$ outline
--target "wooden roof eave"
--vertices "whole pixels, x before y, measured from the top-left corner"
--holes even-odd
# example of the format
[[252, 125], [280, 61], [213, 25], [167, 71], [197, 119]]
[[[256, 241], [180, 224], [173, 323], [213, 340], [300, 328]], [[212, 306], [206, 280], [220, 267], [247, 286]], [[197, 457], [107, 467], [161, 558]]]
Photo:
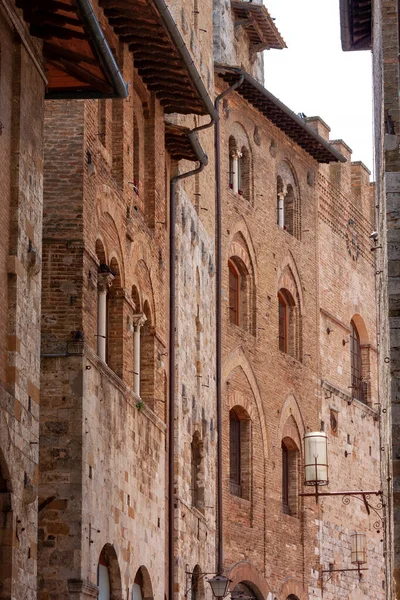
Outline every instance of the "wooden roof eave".
[[244, 80], [242, 85], [236, 89], [236, 93], [240, 94], [245, 100], [251, 104], [276, 126], [280, 129], [300, 147], [304, 149], [313, 159], [320, 163], [339, 162], [346, 162], [346, 159], [323, 138], [297, 115], [241, 68], [222, 65], [216, 65], [216, 73], [227, 83], [232, 86], [242, 75]]

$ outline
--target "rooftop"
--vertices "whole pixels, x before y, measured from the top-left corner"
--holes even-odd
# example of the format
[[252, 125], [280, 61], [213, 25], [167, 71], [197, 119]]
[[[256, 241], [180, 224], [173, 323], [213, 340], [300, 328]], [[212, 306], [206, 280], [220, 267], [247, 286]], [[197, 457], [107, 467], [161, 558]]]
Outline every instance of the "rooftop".
[[256, 4], [243, 0], [232, 0], [231, 5], [235, 18], [235, 26], [242, 25], [246, 30], [250, 40], [252, 52], [260, 52], [266, 49], [281, 49], [286, 48], [286, 44], [276, 26], [266, 7], [260, 4]]
[[340, 162], [346, 162], [345, 158], [311, 127], [307, 125], [306, 121], [298, 116], [246, 72], [238, 67], [231, 67], [223, 65], [216, 65], [216, 72], [225, 82], [232, 86], [243, 75], [243, 83], [235, 90], [269, 120], [319, 163]]
[[340, 0], [341, 33], [342, 47], [343, 51], [362, 50], [370, 50], [372, 45], [372, 0]]

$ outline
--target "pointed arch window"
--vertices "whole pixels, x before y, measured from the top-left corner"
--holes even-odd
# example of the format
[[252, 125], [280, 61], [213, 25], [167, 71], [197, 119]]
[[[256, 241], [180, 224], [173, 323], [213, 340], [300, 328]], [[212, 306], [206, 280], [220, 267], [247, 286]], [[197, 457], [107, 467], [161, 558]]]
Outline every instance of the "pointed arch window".
[[229, 469], [230, 489], [231, 495], [250, 500], [251, 448], [251, 422], [248, 414], [242, 406], [236, 406], [229, 411], [229, 447], [230, 465]]
[[288, 345], [288, 307], [287, 302], [281, 292], [278, 293], [279, 311], [279, 348], [281, 352], [287, 353]]
[[351, 370], [351, 380], [352, 396], [363, 402], [366, 402], [365, 386], [362, 374], [363, 374], [362, 355], [361, 345], [359, 333], [353, 319], [350, 325], [351, 330], [350, 337], [350, 348]]
[[236, 325], [240, 325], [240, 274], [233, 261], [229, 260], [228, 262], [229, 272], [229, 316], [230, 322]]
[[299, 474], [299, 451], [294, 441], [289, 438], [285, 438], [282, 442], [281, 446], [282, 450], [282, 513], [292, 516], [298, 516], [298, 496]]

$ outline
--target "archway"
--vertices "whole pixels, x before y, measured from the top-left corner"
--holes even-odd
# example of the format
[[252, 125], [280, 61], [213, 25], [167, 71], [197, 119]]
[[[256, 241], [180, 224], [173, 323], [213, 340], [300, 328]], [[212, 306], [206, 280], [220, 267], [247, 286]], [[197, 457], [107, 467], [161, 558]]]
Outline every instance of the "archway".
[[12, 587], [12, 541], [14, 537], [13, 533], [14, 523], [11, 500], [11, 487], [10, 476], [3, 453], [0, 451], [0, 566], [0, 599], [6, 599], [11, 597]]

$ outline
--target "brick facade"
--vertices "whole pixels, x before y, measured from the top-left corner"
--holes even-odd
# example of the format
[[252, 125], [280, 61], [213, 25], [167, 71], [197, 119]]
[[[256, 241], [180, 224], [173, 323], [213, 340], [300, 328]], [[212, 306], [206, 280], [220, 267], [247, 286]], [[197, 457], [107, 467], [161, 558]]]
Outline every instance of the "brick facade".
[[[260, 600], [383, 598], [383, 548], [362, 503], [343, 506], [339, 498], [303, 498], [304, 433], [324, 429], [329, 437], [330, 489], [380, 489], [375, 264], [369, 236], [373, 228], [373, 194], [368, 171], [359, 163], [351, 163], [351, 150], [339, 139], [332, 146], [348, 159], [347, 164], [318, 165], [304, 129], [301, 145], [236, 91], [228, 95], [220, 105], [222, 199], [222, 431], [216, 429], [215, 149], [212, 129], [198, 134], [210, 164], [205, 170], [179, 183], [176, 196], [176, 348], [169, 348], [170, 177], [193, 170], [193, 163], [171, 157], [166, 143], [166, 123], [192, 128], [209, 122], [209, 116], [165, 114], [164, 103], [146, 84], [143, 65], [137, 70], [135, 51], [123, 43], [109, 27], [107, 33], [125, 80], [131, 82], [127, 99], [48, 100], [43, 111], [43, 87], [36, 71], [22, 62], [24, 78], [11, 85], [4, 74], [20, 73], [9, 65], [2, 73], [7, 92], [10, 125], [20, 126], [27, 138], [19, 155], [18, 193], [12, 183], [15, 172], [0, 181], [9, 192], [8, 212], [1, 213], [1, 262], [13, 267], [1, 292], [9, 309], [9, 331], [0, 336], [0, 369], [8, 386], [1, 413], [1, 486], [10, 485], [15, 491], [15, 564], [22, 565], [13, 591], [0, 587], [0, 598], [141, 600], [166, 597], [168, 587], [168, 536], [174, 535], [174, 588], [176, 599], [212, 600], [204, 575], [216, 573], [217, 515], [217, 442], [222, 441], [224, 573], [231, 579], [232, 599], [241, 593]], [[241, 64], [257, 81], [262, 81], [262, 54], [255, 51], [245, 23], [239, 23], [230, 2], [169, 1], [170, 11], [212, 99], [228, 88], [213, 63]], [[320, 570], [350, 567], [350, 536], [357, 529], [368, 533], [368, 570], [360, 583], [353, 573], [335, 575], [327, 583]], [[28, 125], [11, 116], [11, 89], [38, 92]], [[353, 321], [360, 338], [362, 400], [353, 386], [350, 341]], [[168, 461], [174, 460], [174, 531], [168, 531]], [[176, 354], [175, 397], [168, 397], [169, 363], [172, 351]], [[5, 164], [13, 164], [13, 146], [19, 139], [5, 131]], [[330, 129], [317, 117], [302, 124], [314, 128], [327, 141]], [[8, 568], [8, 527], [0, 538], [0, 557]], [[167, 434], [174, 427], [175, 455], [170, 459]], [[8, 431], [15, 431], [15, 455], [7, 449]], [[43, 256], [41, 278], [30, 255]], [[21, 193], [18, 218], [13, 216], [13, 200]], [[96, 8], [104, 28], [110, 12]], [[8, 519], [9, 490], [2, 490]], [[171, 401], [176, 411], [173, 425], [168, 416]], [[27, 542], [39, 536], [36, 573], [36, 546]], [[230, 279], [229, 262], [236, 272], [235, 284]], [[39, 352], [39, 316], [41, 316], [41, 357]], [[44, 216], [41, 222], [42, 185]]]

